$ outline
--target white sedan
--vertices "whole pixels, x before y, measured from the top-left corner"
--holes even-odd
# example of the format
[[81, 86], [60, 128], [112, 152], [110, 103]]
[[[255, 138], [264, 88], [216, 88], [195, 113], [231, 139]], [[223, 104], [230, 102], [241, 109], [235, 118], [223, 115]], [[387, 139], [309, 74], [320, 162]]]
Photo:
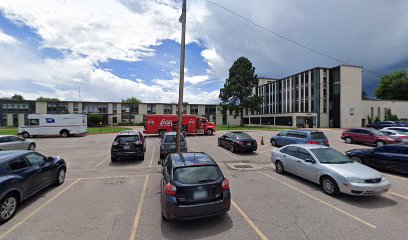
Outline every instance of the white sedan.
[[335, 195], [340, 192], [351, 195], [371, 195], [383, 193], [388, 191], [391, 184], [380, 172], [362, 164], [351, 161], [348, 157], [337, 151], [329, 147], [319, 145], [305, 144], [295, 144], [279, 148], [275, 148], [272, 153], [271, 158], [276, 167], [276, 171], [281, 174], [287, 172], [296, 175], [320, 185], [325, 193], [331, 195]]

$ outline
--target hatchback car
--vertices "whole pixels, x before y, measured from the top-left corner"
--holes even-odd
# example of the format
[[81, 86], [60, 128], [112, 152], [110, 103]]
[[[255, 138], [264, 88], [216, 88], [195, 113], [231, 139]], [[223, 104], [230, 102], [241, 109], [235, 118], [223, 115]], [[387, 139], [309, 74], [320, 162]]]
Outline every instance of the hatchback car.
[[158, 162], [162, 167], [161, 196], [161, 211], [163, 219], [172, 220], [184, 220], [201, 218], [223, 214], [230, 210], [231, 196], [229, 185], [229, 181], [224, 177], [219, 167], [211, 157], [204, 153], [173, 153], [168, 155], [165, 159]]
[[279, 149], [275, 148], [272, 153], [271, 160], [275, 164], [277, 172], [282, 174], [286, 171], [320, 185], [325, 193], [331, 195], [337, 195], [339, 192], [351, 195], [371, 195], [383, 193], [389, 190], [390, 184], [388, 180], [379, 172], [365, 165], [351, 161], [348, 157], [337, 151], [329, 147], [320, 145], [301, 144], [297, 145], [289, 145]]
[[[160, 158], [163, 158], [168, 155], [167, 154], [176, 152], [176, 132], [166, 132], [161, 139], [160, 148]], [[184, 135], [182, 134], [181, 133], [180, 151], [183, 152], [187, 152], [188, 148], [187, 147], [187, 143]]]
[[285, 146], [291, 144], [318, 144], [322, 145], [329, 146], [329, 142], [327, 138], [323, 132], [314, 130], [292, 130], [290, 131], [283, 131], [278, 134], [271, 137], [270, 142], [272, 146]]
[[35, 150], [36, 146], [35, 142], [34, 141], [25, 139], [10, 135], [0, 135], [0, 151], [3, 150]]
[[384, 133], [383, 133], [376, 129], [372, 128], [352, 128], [354, 129], [350, 129], [343, 131], [341, 138], [343, 140], [347, 143], [350, 144], [354, 142], [359, 143], [370, 144], [374, 144], [378, 147], [388, 144], [394, 144], [399, 143], [403, 140], [401, 138], [392, 136], [388, 136]]
[[379, 131], [387, 135], [388, 136], [392, 136], [401, 138], [402, 142], [408, 142], [408, 132], [398, 131], [400, 130], [394, 130], [382, 129]]
[[258, 147], [257, 142], [256, 140], [246, 133], [242, 132], [230, 132], [225, 134], [218, 138], [218, 146], [221, 146], [227, 148], [232, 152], [241, 151], [247, 151], [251, 152], [256, 151]]
[[408, 174], [408, 145], [387, 145], [385, 146], [379, 147], [372, 149], [358, 149], [346, 151], [346, 155], [352, 160], [369, 166], [377, 169], [381, 169], [401, 173]]
[[64, 160], [59, 157], [46, 157], [37, 152], [22, 150], [17, 150], [13, 151], [4, 151], [0, 152], [0, 222], [6, 222], [12, 218], [21, 202], [38, 192], [51, 184], [60, 185], [64, 182], [66, 173], [66, 164]]
[[144, 161], [144, 157], [146, 149], [146, 144], [145, 139], [140, 131], [123, 131], [116, 136], [112, 144], [111, 151], [111, 161], [116, 162], [120, 158], [139, 158]]

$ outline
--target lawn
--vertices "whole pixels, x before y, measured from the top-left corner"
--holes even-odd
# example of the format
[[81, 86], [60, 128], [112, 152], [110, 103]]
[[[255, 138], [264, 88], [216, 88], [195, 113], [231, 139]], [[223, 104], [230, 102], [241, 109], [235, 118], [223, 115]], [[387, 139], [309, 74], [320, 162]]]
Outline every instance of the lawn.
[[217, 125], [216, 129], [217, 131], [228, 130], [237, 130], [241, 131], [250, 130], [263, 130], [276, 131], [287, 130], [291, 128], [275, 128], [271, 127], [253, 126], [229, 126], [229, 128], [225, 125]]
[[[126, 130], [131, 130], [131, 128], [125, 127], [101, 127], [103, 128], [95, 127], [88, 127], [88, 132], [89, 134], [108, 133], [114, 133]], [[17, 133], [17, 128], [0, 128], [0, 135], [16, 135]]]

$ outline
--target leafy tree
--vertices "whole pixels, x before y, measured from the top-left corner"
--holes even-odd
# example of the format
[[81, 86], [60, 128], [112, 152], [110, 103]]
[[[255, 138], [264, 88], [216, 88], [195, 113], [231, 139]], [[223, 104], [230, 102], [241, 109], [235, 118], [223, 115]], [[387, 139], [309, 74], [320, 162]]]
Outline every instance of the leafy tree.
[[374, 120], [375, 123], [378, 122], [382, 121], [381, 120], [377, 115]]
[[249, 109], [253, 111], [259, 111], [262, 102], [262, 98], [258, 96], [253, 94], [253, 90], [258, 87], [258, 81], [257, 76], [255, 73], [255, 69], [252, 64], [250, 60], [245, 57], [239, 57], [233, 64], [229, 71], [229, 76], [225, 83], [223, 88], [220, 89], [219, 99], [221, 100], [220, 107], [222, 113], [224, 114], [229, 110], [233, 112], [235, 119], [240, 114], [240, 125], [243, 126], [243, 113], [244, 109]]
[[384, 121], [399, 121], [399, 119], [397, 115], [393, 115], [391, 109], [389, 108], [385, 110], [385, 117]]
[[401, 71], [396, 71], [388, 75], [386, 75], [382, 77], [379, 85], [375, 91], [375, 96], [380, 99], [387, 100], [408, 100], [408, 78], [407, 73], [403, 70], [399, 70]]
[[55, 98], [38, 97], [36, 100], [36, 101], [45, 102], [56, 102], [60, 101], [59, 99]]
[[100, 125], [100, 122], [104, 123], [103, 122], [103, 117], [102, 115], [94, 114], [89, 114], [87, 118], [88, 126], [96, 126]]
[[141, 103], [143, 102], [139, 99], [135, 97], [130, 97], [126, 99], [122, 99], [122, 103], [137, 104]]
[[373, 123], [373, 119], [369, 116], [367, 116], [368, 124], [369, 124]]
[[21, 101], [25, 100], [23, 96], [21, 95], [15, 94], [11, 97], [6, 97], [0, 98], [0, 100], [10, 100]]

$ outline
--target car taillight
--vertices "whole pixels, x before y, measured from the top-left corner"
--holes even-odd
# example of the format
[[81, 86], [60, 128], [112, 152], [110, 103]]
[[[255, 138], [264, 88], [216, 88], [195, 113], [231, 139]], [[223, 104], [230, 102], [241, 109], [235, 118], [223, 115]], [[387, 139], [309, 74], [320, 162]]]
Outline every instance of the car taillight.
[[224, 179], [222, 183], [222, 189], [225, 190], [229, 189], [229, 181], [226, 179]]
[[111, 144], [114, 146], [118, 145], [118, 141], [117, 143], [116, 141]]
[[316, 141], [308, 141], [307, 144], [320, 144]]
[[330, 141], [326, 140], [325, 139], [324, 144], [328, 145], [330, 143], [328, 142]]
[[141, 141], [136, 141], [135, 144], [138, 145], [142, 145], [144, 143]]
[[175, 196], [177, 191], [176, 192], [176, 187], [173, 185], [169, 183], [167, 183], [165, 191], [166, 193], [166, 195]]

